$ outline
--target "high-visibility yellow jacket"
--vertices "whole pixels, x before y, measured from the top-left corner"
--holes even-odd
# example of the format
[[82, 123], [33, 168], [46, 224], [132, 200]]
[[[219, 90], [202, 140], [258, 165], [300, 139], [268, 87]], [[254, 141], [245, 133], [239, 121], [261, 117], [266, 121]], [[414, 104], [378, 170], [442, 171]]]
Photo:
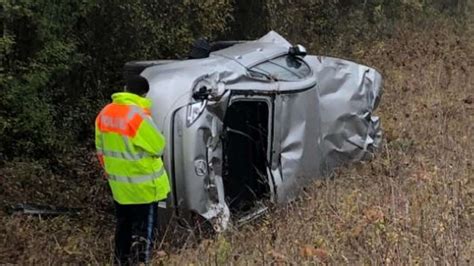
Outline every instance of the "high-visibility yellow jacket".
[[166, 198], [170, 190], [168, 177], [161, 158], [165, 145], [165, 140], [152, 120], [150, 114], [151, 101], [147, 99], [131, 93], [123, 92], [111, 95], [113, 102], [105, 107], [96, 118], [95, 127], [95, 140], [98, 158], [105, 171], [115, 201], [121, 204], [144, 204], [158, 201]]

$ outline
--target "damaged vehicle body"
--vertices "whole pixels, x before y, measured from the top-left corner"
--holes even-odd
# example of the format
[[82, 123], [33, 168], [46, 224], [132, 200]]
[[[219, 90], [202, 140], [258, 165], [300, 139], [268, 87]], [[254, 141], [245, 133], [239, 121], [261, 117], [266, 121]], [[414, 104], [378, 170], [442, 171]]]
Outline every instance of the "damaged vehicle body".
[[168, 142], [164, 155], [164, 162], [170, 178], [172, 191], [166, 202], [159, 206], [178, 215], [191, 212], [211, 223], [217, 231], [225, 230], [229, 225], [250, 219], [265, 211], [265, 202], [286, 202], [296, 197], [301, 187], [309, 183], [312, 179], [324, 176], [328, 171], [343, 163], [365, 159], [379, 146], [381, 139], [379, 120], [373, 113], [378, 104], [381, 94], [381, 75], [372, 68], [341, 59], [307, 55], [303, 46], [293, 46], [276, 32], [270, 32], [256, 41], [240, 42], [212, 52], [206, 58], [185, 60], [168, 60], [133, 62], [126, 63], [126, 70], [134, 67], [149, 81], [150, 90], [147, 96], [153, 101], [152, 116]]

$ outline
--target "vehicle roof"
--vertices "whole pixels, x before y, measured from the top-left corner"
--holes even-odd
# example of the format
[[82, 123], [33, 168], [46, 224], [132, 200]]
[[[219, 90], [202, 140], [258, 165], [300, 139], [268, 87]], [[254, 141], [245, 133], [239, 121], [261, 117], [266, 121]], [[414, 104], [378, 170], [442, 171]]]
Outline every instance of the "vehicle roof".
[[217, 66], [233, 65], [235, 63], [241, 66], [243, 71], [247, 68], [267, 60], [287, 53], [291, 44], [280, 35], [273, 31], [271, 31], [258, 40], [239, 43], [224, 49], [213, 52], [207, 58], [176, 61], [147, 68], [147, 73], [155, 73], [156, 74], [165, 72], [169, 74], [171, 71], [188, 72], [188, 71], [193, 72], [192, 68], [206, 68], [211, 72], [215, 70]]
[[224, 49], [213, 52], [206, 58], [175, 61], [146, 68], [141, 75], [147, 79], [150, 85], [148, 96], [153, 102], [152, 112], [158, 123], [168, 125], [163, 121], [168, 118], [170, 112], [193, 101], [191, 96], [193, 88], [200, 82], [207, 81], [211, 87], [216, 87], [217, 83], [224, 84], [226, 90], [236, 90], [271, 91], [297, 89], [301, 86], [308, 86], [313, 82], [313, 78], [306, 79], [303, 85], [293, 81], [291, 84], [279, 84], [266, 80], [259, 81], [259, 86], [252, 85], [255, 80], [249, 76], [248, 68], [262, 62], [288, 53], [291, 44], [276, 32], [271, 31], [267, 34], [258, 40], [240, 43]]
[[259, 39], [254, 41], [246, 42], [234, 45], [225, 49], [219, 50], [211, 53], [211, 56], [221, 56], [235, 61], [245, 67], [250, 67], [267, 60], [287, 53], [291, 44], [276, 32], [272, 31]]

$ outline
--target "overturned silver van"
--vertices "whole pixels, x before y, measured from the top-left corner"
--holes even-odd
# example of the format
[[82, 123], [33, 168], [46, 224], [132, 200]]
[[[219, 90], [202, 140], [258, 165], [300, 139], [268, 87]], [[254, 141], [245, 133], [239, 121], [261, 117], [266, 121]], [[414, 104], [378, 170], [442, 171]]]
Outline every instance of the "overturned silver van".
[[381, 140], [380, 120], [372, 114], [380, 101], [382, 80], [381, 76], [375, 69], [345, 60], [327, 57], [308, 55], [301, 45], [294, 46], [275, 32], [270, 32], [258, 40], [232, 43], [229, 47], [211, 52], [207, 58], [187, 60], [167, 60], [131, 62], [131, 65], [141, 67], [140, 72], [150, 83], [149, 98], [153, 100], [152, 116], [169, 143], [163, 156], [172, 186], [172, 191], [167, 201], [159, 206], [176, 213], [193, 213], [211, 223], [218, 232], [224, 230], [229, 226], [256, 216], [266, 210], [265, 202], [285, 202], [297, 196], [300, 188], [314, 179], [323, 176], [330, 170], [343, 163], [368, 158], [379, 145]]

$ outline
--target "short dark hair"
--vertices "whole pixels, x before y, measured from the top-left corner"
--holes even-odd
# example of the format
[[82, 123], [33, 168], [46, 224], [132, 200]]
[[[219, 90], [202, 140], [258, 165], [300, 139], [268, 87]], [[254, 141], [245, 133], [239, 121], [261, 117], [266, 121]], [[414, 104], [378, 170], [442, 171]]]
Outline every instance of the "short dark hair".
[[146, 94], [149, 90], [149, 84], [147, 80], [143, 77], [139, 75], [134, 75], [129, 77], [128, 77], [126, 81], [126, 91], [132, 93], [139, 95], [141, 95]]

